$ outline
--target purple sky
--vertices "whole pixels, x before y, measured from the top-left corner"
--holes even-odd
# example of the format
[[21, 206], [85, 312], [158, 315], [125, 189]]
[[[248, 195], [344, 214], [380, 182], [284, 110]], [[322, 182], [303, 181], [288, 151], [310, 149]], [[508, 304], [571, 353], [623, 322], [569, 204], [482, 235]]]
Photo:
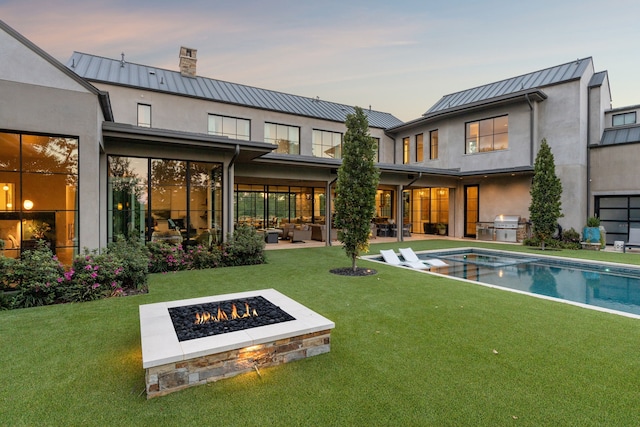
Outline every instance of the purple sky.
[[198, 49], [198, 75], [311, 97], [389, 112], [405, 121], [417, 118], [444, 95], [586, 57], [593, 56], [596, 71], [608, 70], [614, 107], [640, 104], [640, 79], [636, 76], [640, 60], [634, 48], [638, 34], [636, 17], [640, 15], [640, 3], [636, 0], [611, 0], [607, 2], [586, 0], [519, 2], [510, 0], [468, 1], [358, 0], [352, 1], [226, 0], [138, 1], [48, 0], [0, 0], [0, 19], [63, 63], [76, 51], [118, 59], [123, 51], [129, 62], [177, 70], [180, 45]]

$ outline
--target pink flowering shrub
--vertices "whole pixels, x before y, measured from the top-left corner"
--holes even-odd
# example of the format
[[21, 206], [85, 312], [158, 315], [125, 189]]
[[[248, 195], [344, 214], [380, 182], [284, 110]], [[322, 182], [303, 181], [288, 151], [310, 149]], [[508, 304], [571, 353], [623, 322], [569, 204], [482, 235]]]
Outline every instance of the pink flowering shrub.
[[147, 244], [147, 247], [150, 253], [149, 260], [149, 273], [158, 273], [172, 271], [178, 271], [185, 270], [189, 267], [185, 252], [181, 245], [176, 245], [163, 242], [152, 242]]
[[186, 251], [181, 245], [177, 245], [161, 242], [152, 242], [147, 244], [150, 253], [149, 260], [149, 272], [156, 273], [194, 269], [214, 268], [221, 265], [221, 252], [217, 247], [213, 246], [208, 248], [202, 245], [187, 246]]
[[123, 294], [123, 287], [122, 283], [124, 268], [122, 260], [110, 253], [98, 254], [94, 251], [90, 253], [85, 250], [85, 254], [76, 257], [70, 269], [57, 279], [60, 285], [60, 292], [62, 301], [69, 302], [89, 301]]

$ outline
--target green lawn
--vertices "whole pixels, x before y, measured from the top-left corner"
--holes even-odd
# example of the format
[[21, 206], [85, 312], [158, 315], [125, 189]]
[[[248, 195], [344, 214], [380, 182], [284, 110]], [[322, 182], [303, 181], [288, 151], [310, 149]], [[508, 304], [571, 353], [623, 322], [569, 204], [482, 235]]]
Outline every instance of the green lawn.
[[[266, 265], [151, 275], [149, 294], [84, 303], [0, 312], [0, 425], [135, 426], [240, 426], [455, 426], [508, 425], [533, 426], [637, 426], [640, 422], [640, 320], [633, 319], [382, 265], [359, 261], [359, 265], [376, 267], [378, 275], [356, 278], [331, 275], [328, 270], [350, 264], [340, 247], [268, 251]], [[138, 308], [140, 304], [272, 287], [334, 321], [331, 353], [261, 371], [262, 377], [252, 373], [146, 401], [143, 371], [141, 359]], [[640, 255], [583, 251], [547, 252], [551, 254], [640, 264]], [[460, 241], [418, 241], [410, 244], [416, 250], [460, 246]], [[517, 246], [481, 244], [485, 247], [531, 251]], [[372, 253], [406, 244], [372, 245]]]

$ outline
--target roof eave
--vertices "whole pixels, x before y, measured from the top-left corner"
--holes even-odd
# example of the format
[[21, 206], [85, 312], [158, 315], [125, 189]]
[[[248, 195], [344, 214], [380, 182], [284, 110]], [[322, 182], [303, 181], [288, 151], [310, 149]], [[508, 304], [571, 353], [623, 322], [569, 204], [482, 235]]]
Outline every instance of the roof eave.
[[215, 149], [231, 153], [235, 151], [238, 146], [240, 150], [240, 159], [246, 161], [252, 160], [273, 151], [278, 146], [262, 142], [237, 140], [226, 137], [162, 129], [140, 127], [127, 124], [112, 122], [103, 122], [102, 130], [105, 139], [112, 139], [134, 143], [154, 145], [160, 143], [200, 149]]
[[521, 102], [526, 102], [527, 95], [531, 101], [540, 102], [545, 100], [549, 97], [540, 89], [534, 90], [525, 90], [498, 97], [450, 108], [448, 109], [426, 114], [421, 117], [398, 126], [386, 129], [387, 132], [396, 132], [411, 128], [416, 125], [431, 121], [435, 119], [441, 119], [458, 115], [465, 114], [492, 107], [511, 104]]

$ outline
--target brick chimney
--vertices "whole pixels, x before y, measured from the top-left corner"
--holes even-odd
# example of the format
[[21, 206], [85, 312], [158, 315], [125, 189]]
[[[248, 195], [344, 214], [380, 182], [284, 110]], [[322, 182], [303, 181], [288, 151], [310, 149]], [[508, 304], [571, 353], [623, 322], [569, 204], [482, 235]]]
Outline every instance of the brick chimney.
[[183, 76], [187, 77], [191, 77], [195, 78], [196, 74], [197, 50], [185, 47], [180, 47], [180, 71]]

